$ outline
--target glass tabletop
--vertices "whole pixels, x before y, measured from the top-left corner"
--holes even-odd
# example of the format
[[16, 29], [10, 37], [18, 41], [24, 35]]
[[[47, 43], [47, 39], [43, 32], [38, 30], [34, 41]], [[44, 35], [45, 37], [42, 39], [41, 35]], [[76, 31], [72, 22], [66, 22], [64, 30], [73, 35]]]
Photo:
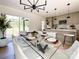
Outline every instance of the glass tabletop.
[[[35, 53], [42, 57], [43, 59], [51, 59], [51, 56], [53, 56], [53, 54], [56, 52], [60, 45], [56, 47], [52, 43], [49, 43], [45, 41], [45, 37], [42, 36], [38, 34], [37, 37], [34, 38], [34, 39], [29, 41], [27, 40], [28, 36], [26, 36], [26, 38], [24, 36], [25, 40], [24, 40], [26, 44], [28, 44], [30, 48], [32, 49]], [[42, 50], [44, 49], [44, 52], [41, 51], [41, 48], [42, 48]], [[46, 45], [48, 46], [45, 48]], [[28, 50], [30, 50], [28, 49]], [[45, 49], [44, 48], [45, 48]]]

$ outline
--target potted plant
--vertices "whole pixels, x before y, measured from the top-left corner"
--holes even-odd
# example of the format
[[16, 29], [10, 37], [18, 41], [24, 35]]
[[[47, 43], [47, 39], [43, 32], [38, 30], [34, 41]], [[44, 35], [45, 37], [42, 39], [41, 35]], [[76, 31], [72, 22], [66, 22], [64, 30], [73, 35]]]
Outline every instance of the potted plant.
[[6, 29], [11, 27], [10, 24], [10, 20], [8, 20], [6, 19], [6, 15], [1, 13], [0, 18], [0, 35], [2, 35], [2, 37], [0, 39], [0, 47], [2, 47], [6, 46], [8, 42], [4, 34], [5, 34]]
[[38, 33], [37, 31], [35, 31], [31, 32], [31, 33], [33, 37], [36, 37]]

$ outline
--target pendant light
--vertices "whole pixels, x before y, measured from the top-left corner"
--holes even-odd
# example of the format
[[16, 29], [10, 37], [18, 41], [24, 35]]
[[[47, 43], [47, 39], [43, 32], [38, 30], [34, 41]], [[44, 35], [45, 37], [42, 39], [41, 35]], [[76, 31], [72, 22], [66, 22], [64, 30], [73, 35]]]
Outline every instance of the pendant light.
[[57, 20], [56, 16], [56, 12], [57, 8], [53, 9], [55, 10], [55, 19], [53, 20]]
[[69, 9], [70, 3], [67, 3], [68, 11], [67, 19], [68, 18], [69, 19], [70, 18]]

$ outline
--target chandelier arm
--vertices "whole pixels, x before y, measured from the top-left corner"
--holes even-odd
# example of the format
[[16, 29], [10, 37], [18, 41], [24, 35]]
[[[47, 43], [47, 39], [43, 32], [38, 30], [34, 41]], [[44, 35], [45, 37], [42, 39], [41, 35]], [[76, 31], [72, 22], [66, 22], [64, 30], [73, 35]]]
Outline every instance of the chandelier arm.
[[29, 0], [27, 1], [32, 5], [33, 5]]
[[20, 3], [21, 5], [30, 6], [30, 5], [22, 3], [22, 1], [20, 0]]
[[47, 0], [45, 0], [45, 5], [47, 5]]
[[29, 9], [31, 8], [24, 8], [24, 10]]
[[36, 6], [37, 7], [46, 6], [46, 4], [44, 4]]
[[38, 8], [36, 9], [45, 10], [45, 8], [44, 8]]
[[29, 6], [31, 6], [23, 3], [21, 3], [21, 4], [22, 5]]
[[35, 4], [36, 5], [37, 4], [39, 0], [37, 0]]
[[31, 9], [31, 13], [33, 10], [34, 9]]
[[26, 8], [24, 5], [24, 10], [28, 9], [32, 8], [30, 7]]
[[37, 7], [36, 11], [39, 12], [39, 9]]

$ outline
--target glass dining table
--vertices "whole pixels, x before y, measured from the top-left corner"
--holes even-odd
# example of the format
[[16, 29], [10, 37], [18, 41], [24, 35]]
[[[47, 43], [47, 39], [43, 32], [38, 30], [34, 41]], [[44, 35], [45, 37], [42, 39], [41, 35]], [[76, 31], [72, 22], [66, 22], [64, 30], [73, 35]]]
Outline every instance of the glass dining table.
[[[32, 37], [30, 32], [27, 36], [23, 35], [25, 36], [22, 35], [22, 37], [25, 39], [22, 39], [29, 47], [30, 48], [38, 55], [41, 57], [39, 58], [41, 59], [52, 59], [53, 56], [60, 47], [61, 45], [61, 44], [58, 40], [55, 44], [51, 42], [49, 42], [46, 40], [48, 36], [47, 34], [39, 34], [39, 33], [35, 36], [37, 37]], [[33, 55], [35, 55], [31, 53], [33, 52], [29, 52]], [[29, 51], [30, 51], [30, 49], [26, 50]], [[24, 53], [26, 54], [25, 50]], [[36, 59], [40, 59], [38, 58], [36, 58]]]

